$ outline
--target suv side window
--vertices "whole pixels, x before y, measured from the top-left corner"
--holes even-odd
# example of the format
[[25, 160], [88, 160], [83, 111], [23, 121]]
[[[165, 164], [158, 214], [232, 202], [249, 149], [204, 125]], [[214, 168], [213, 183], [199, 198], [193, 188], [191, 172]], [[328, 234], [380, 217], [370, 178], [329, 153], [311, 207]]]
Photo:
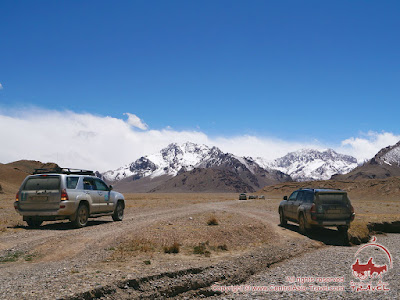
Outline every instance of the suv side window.
[[69, 176], [66, 178], [67, 188], [68, 189], [75, 189], [79, 180], [79, 177], [73, 177]]
[[93, 178], [87, 178], [86, 176], [83, 180], [84, 190], [95, 190], [97, 189], [95, 184]]
[[303, 196], [305, 196], [305, 192], [304, 191], [300, 191], [298, 194], [297, 199], [297, 201], [302, 202], [304, 202], [305, 197]]
[[95, 183], [97, 188], [97, 190], [104, 191], [109, 191], [109, 189], [105, 183], [99, 179], [95, 179]]
[[295, 201], [298, 193], [298, 191], [294, 191], [296, 192], [293, 192], [290, 196], [288, 200], [293, 201]]
[[314, 197], [314, 193], [308, 192], [305, 194], [305, 197], [304, 202], [311, 203], [313, 203]]

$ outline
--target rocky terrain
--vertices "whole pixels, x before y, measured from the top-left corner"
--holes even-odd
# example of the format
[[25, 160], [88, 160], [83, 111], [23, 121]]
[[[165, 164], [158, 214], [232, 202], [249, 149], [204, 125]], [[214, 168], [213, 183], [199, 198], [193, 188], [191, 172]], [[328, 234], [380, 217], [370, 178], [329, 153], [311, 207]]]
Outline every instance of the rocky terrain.
[[[356, 222], [383, 222], [379, 232], [386, 228], [388, 223], [400, 219], [399, 212], [400, 179], [396, 177], [353, 182], [349, 181], [286, 182], [264, 188], [255, 193], [265, 195], [265, 199], [239, 201], [237, 194], [162, 194], [158, 193], [126, 194], [127, 203], [124, 221], [112, 222], [110, 217], [104, 217], [90, 221], [87, 227], [73, 230], [67, 222], [46, 222], [38, 229], [29, 229], [12, 207], [15, 191], [11, 188], [24, 171], [14, 169], [7, 166], [10, 175], [13, 169], [17, 175], [3, 178], [1, 183], [8, 187], [0, 197], [0, 299], [123, 299], [176, 297], [181, 298], [218, 297], [263, 297], [260, 293], [234, 295], [212, 291], [211, 286], [217, 283], [221, 285], [236, 285], [248, 282], [249, 285], [262, 284], [250, 276], [257, 274], [267, 283], [275, 283], [275, 265], [288, 274], [292, 270], [298, 277], [328, 272], [321, 264], [326, 260], [327, 267], [339, 274], [346, 265], [334, 265], [338, 249], [347, 242], [333, 229], [324, 229], [307, 236], [299, 234], [297, 225], [290, 224], [284, 228], [279, 226], [278, 204], [283, 195], [288, 194], [300, 186], [315, 184], [321, 187], [341, 187], [348, 190], [356, 213]], [[328, 252], [315, 253], [313, 264], [304, 257], [304, 265], [309, 268], [306, 274], [301, 272], [302, 254], [314, 253], [315, 249]], [[194, 169], [188, 172], [212, 172], [215, 177], [222, 171], [214, 169]], [[174, 243], [178, 243], [179, 253], [171, 254], [164, 251]], [[293, 296], [313, 298], [325, 294], [301, 293]], [[214, 217], [217, 221], [217, 225], [210, 226], [208, 221]], [[347, 248], [348, 254], [355, 253], [357, 246]], [[393, 287], [398, 277], [388, 277]], [[297, 269], [292, 265], [291, 257], [301, 259], [295, 262]], [[187, 172], [183, 172], [176, 177], [182, 180]], [[189, 176], [186, 184], [191, 184]]]
[[187, 191], [196, 192], [214, 192], [214, 193], [222, 191], [227, 192], [234, 192], [238, 193], [245, 192], [253, 192], [256, 190], [239, 177], [238, 174], [228, 170], [212, 169], [203, 169], [199, 168], [191, 171], [184, 172], [172, 178], [153, 189], [149, 192], [189, 192]]
[[[230, 292], [224, 293], [217, 297], [211, 297], [211, 299], [280, 299], [284, 298], [309, 299], [399, 299], [400, 295], [400, 288], [397, 282], [400, 282], [400, 272], [397, 271], [400, 266], [400, 261], [396, 259], [392, 268], [382, 277], [382, 281], [385, 282], [390, 290], [383, 292], [373, 292], [363, 291], [355, 292], [352, 288], [351, 282], [360, 282], [352, 273], [351, 266], [354, 262], [355, 249], [351, 247], [336, 246], [336, 247], [319, 249], [310, 252], [303, 255], [275, 265], [265, 271], [251, 277], [239, 286], [249, 287], [249, 291], [234, 293]], [[391, 234], [384, 236], [381, 235], [377, 236], [377, 242], [388, 248], [393, 257], [399, 257], [400, 253], [400, 240], [396, 234]], [[306, 292], [260, 291], [256, 291], [257, 287], [264, 287], [279, 286], [294, 286], [307, 288]], [[337, 283], [301, 282], [290, 283], [287, 278], [301, 279], [324, 278], [339, 278], [344, 281]], [[383, 265], [388, 263], [387, 257], [382, 256], [373, 249], [364, 253], [362, 259], [366, 262], [372, 255], [377, 263], [378, 261]], [[325, 287], [339, 287], [344, 287], [344, 291], [327, 291], [321, 290]], [[373, 285], [378, 285], [379, 277], [372, 280]]]

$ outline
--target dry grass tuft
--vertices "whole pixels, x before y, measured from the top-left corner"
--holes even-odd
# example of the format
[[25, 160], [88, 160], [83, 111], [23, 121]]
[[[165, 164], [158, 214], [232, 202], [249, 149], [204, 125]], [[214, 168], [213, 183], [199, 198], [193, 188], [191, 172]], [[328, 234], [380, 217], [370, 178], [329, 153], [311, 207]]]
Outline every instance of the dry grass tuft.
[[207, 224], [211, 226], [214, 226], [219, 224], [218, 221], [215, 216], [213, 216], [208, 220]]
[[217, 248], [218, 250], [227, 251], [228, 251], [228, 248], [226, 244], [222, 244], [224, 245], [218, 245]]
[[208, 249], [207, 251], [208, 242], [204, 243], [199, 243], [198, 246], [194, 246], [193, 250], [193, 254], [205, 255], [206, 257], [210, 257], [211, 255], [211, 253]]
[[173, 244], [169, 246], [165, 246], [163, 247], [164, 253], [169, 253], [167, 254], [175, 253], [179, 253], [180, 251], [180, 244], [176, 242], [173, 243]]

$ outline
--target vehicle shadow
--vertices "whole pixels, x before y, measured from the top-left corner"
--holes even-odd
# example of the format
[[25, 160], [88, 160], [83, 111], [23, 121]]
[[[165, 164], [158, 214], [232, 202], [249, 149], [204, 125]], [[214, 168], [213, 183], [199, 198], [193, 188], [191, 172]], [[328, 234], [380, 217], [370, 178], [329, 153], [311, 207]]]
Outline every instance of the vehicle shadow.
[[[10, 228], [18, 229], [33, 230], [54, 230], [58, 231], [69, 230], [80, 229], [78, 228], [74, 228], [71, 222], [62, 222], [60, 223], [52, 223], [41, 225], [42, 226], [36, 228], [30, 227], [26, 225], [19, 225], [11, 227]], [[114, 221], [102, 220], [90, 220], [85, 227], [98, 226], [104, 224], [112, 223]]]
[[[320, 227], [316, 227], [308, 230], [306, 236], [314, 240], [319, 241], [327, 245], [338, 246], [351, 246], [348, 238], [347, 233], [342, 233], [335, 229], [331, 228]], [[280, 226], [287, 229], [292, 231], [299, 232], [299, 225], [288, 224], [285, 226]]]

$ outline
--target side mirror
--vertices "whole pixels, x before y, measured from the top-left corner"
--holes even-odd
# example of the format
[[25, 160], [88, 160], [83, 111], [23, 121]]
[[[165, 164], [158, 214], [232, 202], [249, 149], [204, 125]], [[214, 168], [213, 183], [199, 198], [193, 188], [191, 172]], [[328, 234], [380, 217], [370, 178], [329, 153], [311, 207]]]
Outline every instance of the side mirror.
[[111, 185], [109, 185], [109, 189], [110, 191], [113, 190], [113, 186]]
[[284, 195], [283, 200], [287, 200], [288, 198], [289, 197], [285, 196]]

